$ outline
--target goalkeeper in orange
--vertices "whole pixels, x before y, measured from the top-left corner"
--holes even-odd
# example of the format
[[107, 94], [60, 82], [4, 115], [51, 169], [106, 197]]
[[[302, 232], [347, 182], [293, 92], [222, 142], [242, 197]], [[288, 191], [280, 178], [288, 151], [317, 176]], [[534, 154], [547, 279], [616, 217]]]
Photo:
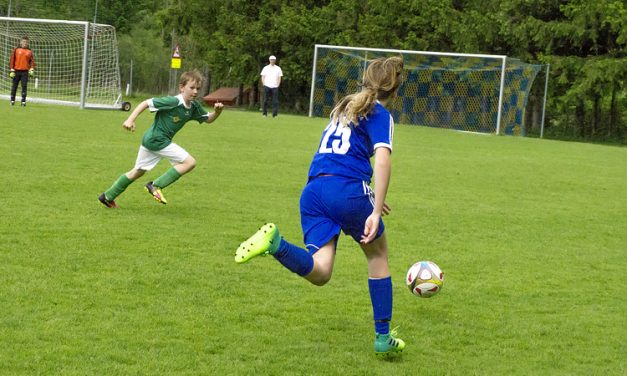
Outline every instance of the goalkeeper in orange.
[[11, 55], [10, 62], [10, 72], [9, 76], [12, 80], [12, 85], [10, 99], [11, 105], [15, 105], [15, 100], [18, 84], [21, 84], [22, 93], [21, 106], [26, 106], [27, 87], [29, 78], [34, 75], [35, 63], [33, 52], [29, 48], [29, 38], [25, 36], [20, 39], [20, 47], [14, 49]]

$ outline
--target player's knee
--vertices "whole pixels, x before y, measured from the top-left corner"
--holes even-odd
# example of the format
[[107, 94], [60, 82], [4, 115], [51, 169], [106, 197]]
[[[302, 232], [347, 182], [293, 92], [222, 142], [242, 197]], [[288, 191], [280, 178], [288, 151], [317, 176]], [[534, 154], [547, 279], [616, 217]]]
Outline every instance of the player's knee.
[[126, 173], [126, 176], [129, 180], [134, 181], [141, 177], [145, 174], [146, 171], [141, 169], [136, 169], [134, 168]]
[[328, 283], [331, 279], [331, 273], [320, 273], [313, 277], [308, 280], [313, 284], [317, 286], [323, 286]]
[[195, 158], [190, 155], [184, 162], [187, 167], [187, 170], [188, 172], [192, 170], [196, 167], [196, 162]]
[[323, 286], [331, 279], [325, 279], [317, 278], [319, 279], [310, 280], [311, 283], [317, 286]]

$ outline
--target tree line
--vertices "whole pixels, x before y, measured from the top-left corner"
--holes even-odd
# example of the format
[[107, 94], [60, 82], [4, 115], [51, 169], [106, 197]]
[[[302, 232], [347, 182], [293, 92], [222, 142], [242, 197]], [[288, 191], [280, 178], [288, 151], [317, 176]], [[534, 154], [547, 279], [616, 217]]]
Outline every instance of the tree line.
[[[310, 87], [314, 44], [326, 44], [378, 48], [506, 55], [529, 63], [550, 64], [545, 137], [627, 143], [627, 90], [624, 83], [627, 73], [627, 7], [624, 0], [400, 0], [390, 2], [367, 0], [243, 0], [206, 1], [200, 0], [99, 0], [96, 10], [96, 0], [12, 0], [12, 16], [87, 20], [114, 25], [117, 29], [123, 82], [128, 80], [132, 59], [134, 89], [157, 95], [168, 90], [171, 47], [179, 43], [183, 56], [183, 69], [199, 68], [209, 76], [212, 89], [224, 86], [258, 87], [259, 72], [271, 54], [276, 55], [285, 75], [282, 94], [282, 105], [296, 112], [306, 112]], [[6, 15], [9, 1], [0, 0], [0, 15]]]

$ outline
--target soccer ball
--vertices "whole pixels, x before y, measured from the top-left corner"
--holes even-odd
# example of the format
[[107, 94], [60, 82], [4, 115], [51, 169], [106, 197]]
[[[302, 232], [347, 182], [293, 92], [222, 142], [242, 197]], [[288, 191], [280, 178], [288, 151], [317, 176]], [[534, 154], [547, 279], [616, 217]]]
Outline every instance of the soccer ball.
[[410, 267], [407, 273], [406, 282], [409, 289], [414, 295], [421, 297], [428, 298], [438, 293], [442, 289], [444, 278], [442, 271], [436, 264], [430, 261], [420, 261]]

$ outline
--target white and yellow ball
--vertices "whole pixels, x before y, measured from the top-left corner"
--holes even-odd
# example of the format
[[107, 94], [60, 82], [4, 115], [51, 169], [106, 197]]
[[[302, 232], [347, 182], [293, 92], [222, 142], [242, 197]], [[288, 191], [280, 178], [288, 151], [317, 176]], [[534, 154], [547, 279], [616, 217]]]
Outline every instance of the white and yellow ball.
[[438, 293], [443, 288], [444, 276], [440, 268], [434, 263], [430, 261], [421, 261], [412, 265], [407, 272], [406, 282], [408, 287], [413, 294], [420, 297], [428, 298]]

